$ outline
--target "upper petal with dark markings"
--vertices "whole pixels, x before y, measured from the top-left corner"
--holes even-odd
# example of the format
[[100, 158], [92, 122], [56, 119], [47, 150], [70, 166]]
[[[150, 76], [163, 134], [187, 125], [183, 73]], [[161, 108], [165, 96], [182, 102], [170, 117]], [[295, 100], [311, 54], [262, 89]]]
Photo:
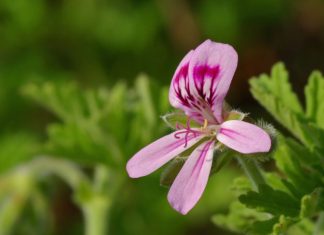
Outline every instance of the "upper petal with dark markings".
[[202, 124], [205, 118], [211, 123], [221, 123], [223, 120], [222, 111], [224, 98], [227, 93], [237, 65], [237, 53], [230, 45], [219, 43], [217, 43], [207, 40], [194, 50], [189, 52], [180, 63], [173, 77], [171, 84], [169, 96], [170, 102], [172, 106], [182, 109], [189, 116]]

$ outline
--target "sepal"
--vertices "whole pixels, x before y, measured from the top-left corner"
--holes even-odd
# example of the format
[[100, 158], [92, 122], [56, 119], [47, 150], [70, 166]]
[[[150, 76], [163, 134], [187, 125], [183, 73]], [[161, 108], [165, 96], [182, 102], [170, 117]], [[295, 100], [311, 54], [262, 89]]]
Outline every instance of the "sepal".
[[172, 129], [177, 130], [177, 127], [180, 126], [187, 126], [188, 123], [191, 128], [197, 128], [201, 126], [201, 125], [192, 119], [189, 120], [187, 115], [182, 111], [180, 110], [176, 110], [176, 111], [168, 113], [162, 116], [161, 115], [162, 120], [166, 123], [166, 125]]

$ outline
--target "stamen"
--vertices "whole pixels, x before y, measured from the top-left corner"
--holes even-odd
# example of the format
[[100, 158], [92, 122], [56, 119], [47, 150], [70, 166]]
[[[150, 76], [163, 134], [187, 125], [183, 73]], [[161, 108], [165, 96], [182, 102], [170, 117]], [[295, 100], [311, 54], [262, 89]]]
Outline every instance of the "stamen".
[[[186, 126], [182, 125], [183, 124], [176, 123], [176, 129], [179, 130], [183, 129], [183, 131], [180, 131], [174, 134], [174, 137], [178, 139], [182, 138], [181, 137], [180, 135], [185, 134], [185, 138], [184, 136], [185, 141], [184, 148], [187, 147], [189, 135], [191, 134], [195, 135], [192, 137], [196, 137], [201, 132], [194, 130], [193, 131], [190, 127], [190, 117], [188, 117], [186, 124]], [[206, 125], [207, 127], [207, 124]]]

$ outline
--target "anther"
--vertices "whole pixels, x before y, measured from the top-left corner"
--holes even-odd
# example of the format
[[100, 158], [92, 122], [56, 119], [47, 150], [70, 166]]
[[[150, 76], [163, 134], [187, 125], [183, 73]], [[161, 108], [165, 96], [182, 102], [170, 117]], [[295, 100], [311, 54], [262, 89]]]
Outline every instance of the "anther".
[[204, 119], [204, 122], [203, 129], [206, 129], [208, 125], [208, 120], [206, 119]]

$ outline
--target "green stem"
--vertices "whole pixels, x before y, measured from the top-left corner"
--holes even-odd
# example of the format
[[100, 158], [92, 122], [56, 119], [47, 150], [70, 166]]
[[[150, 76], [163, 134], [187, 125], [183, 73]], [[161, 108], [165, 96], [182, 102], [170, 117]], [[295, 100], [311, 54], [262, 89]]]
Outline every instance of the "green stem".
[[260, 189], [260, 186], [266, 184], [265, 180], [263, 176], [260, 168], [255, 160], [247, 159], [243, 157], [237, 157], [238, 162], [240, 163], [244, 171], [252, 184], [253, 189], [257, 191], [261, 190]]
[[73, 190], [76, 201], [83, 211], [85, 222], [85, 235], [108, 235], [108, 219], [111, 203], [110, 187], [107, 185], [112, 179], [110, 172], [107, 167], [100, 165], [96, 166], [95, 171], [95, 176], [93, 181], [90, 181], [77, 165], [65, 160], [45, 157], [34, 160], [30, 165], [31, 170], [38, 174], [42, 172], [50, 172], [62, 178], [66, 182], [68, 183]]
[[[76, 165], [66, 160], [47, 157], [40, 157], [28, 163], [18, 167], [14, 170], [6, 174], [6, 176], [1, 178], [0, 185], [1, 208], [0, 209], [0, 234], [10, 234], [29, 199], [35, 200], [35, 192], [37, 191], [35, 182], [45, 174], [54, 174], [60, 177], [75, 191], [82, 185], [89, 184], [88, 179]], [[38, 204], [37, 206], [42, 206]]]
[[33, 174], [35, 178], [37, 178], [45, 173], [48, 174], [53, 174], [59, 177], [71, 187], [76, 192], [80, 186], [86, 184], [90, 184], [88, 177], [83, 173], [79, 166], [67, 160], [45, 156], [42, 157], [39, 157], [30, 162], [29, 164], [22, 166], [22, 168], [27, 170]]
[[314, 235], [323, 235], [324, 233], [324, 212], [321, 212], [319, 215], [315, 228], [314, 233]]
[[108, 218], [110, 206], [110, 203], [107, 203], [107, 198], [102, 197], [98, 196], [94, 196], [90, 201], [83, 205], [82, 206], [83, 213], [85, 218], [85, 235], [107, 235], [108, 233]]
[[[88, 178], [77, 165], [69, 161], [62, 159], [47, 157], [40, 157], [20, 167], [11, 174], [7, 176], [10, 178], [9, 184], [0, 180], [0, 189], [11, 187], [15, 194], [10, 196], [4, 205], [0, 209], [0, 234], [8, 234], [11, 230], [21, 211], [27, 200], [35, 190], [33, 182], [40, 178], [45, 173], [53, 174], [61, 178], [73, 189], [75, 202], [82, 208], [85, 220], [85, 235], [108, 235], [108, 218], [114, 195], [121, 183], [116, 174], [103, 165], [97, 165], [95, 169], [95, 175], [93, 181]], [[0, 195], [2, 198], [6, 195]]]
[[108, 235], [109, 216], [111, 205], [112, 198], [113, 196], [111, 191], [112, 185], [110, 185], [111, 181], [115, 178], [111, 171], [106, 167], [102, 165], [96, 165], [95, 171], [94, 180], [92, 184], [90, 195], [80, 198], [79, 203], [82, 209], [84, 215], [85, 223], [85, 235]]
[[21, 214], [29, 198], [29, 193], [33, 190], [34, 186], [33, 178], [31, 177], [30, 172], [23, 170], [20, 171], [10, 178], [10, 187], [12, 188], [7, 191], [7, 197], [2, 203], [0, 217], [1, 225], [0, 234], [10, 234], [10, 232], [15, 225], [17, 220]]

